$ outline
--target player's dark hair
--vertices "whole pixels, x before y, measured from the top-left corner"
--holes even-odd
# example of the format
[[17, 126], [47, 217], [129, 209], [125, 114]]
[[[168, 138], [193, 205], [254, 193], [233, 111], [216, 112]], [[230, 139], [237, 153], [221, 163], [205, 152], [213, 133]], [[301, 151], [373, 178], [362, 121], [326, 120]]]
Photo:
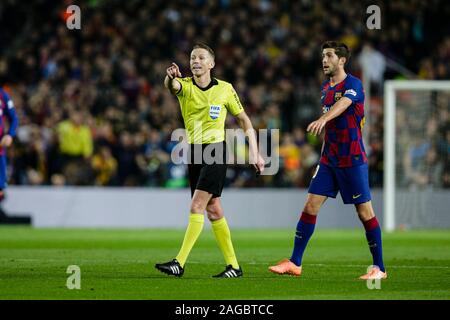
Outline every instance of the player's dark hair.
[[346, 58], [347, 63], [350, 57], [350, 51], [348, 47], [345, 43], [336, 41], [327, 41], [323, 43], [321, 47], [322, 51], [325, 49], [330, 49], [328, 48], [334, 49], [336, 54], [339, 58], [344, 57]]
[[206, 44], [202, 42], [200, 42], [196, 43], [193, 47], [193, 49], [200, 48], [207, 50], [209, 52], [213, 59], [215, 59], [215, 54], [213, 50]]

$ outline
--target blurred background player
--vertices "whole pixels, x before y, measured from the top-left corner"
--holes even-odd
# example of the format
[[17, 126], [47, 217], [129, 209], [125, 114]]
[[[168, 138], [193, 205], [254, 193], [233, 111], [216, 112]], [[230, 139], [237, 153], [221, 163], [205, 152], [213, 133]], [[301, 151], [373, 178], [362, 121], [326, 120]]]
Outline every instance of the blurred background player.
[[[211, 71], [215, 65], [215, 55], [212, 49], [204, 44], [195, 44], [190, 56], [190, 70], [194, 76], [183, 78], [178, 66], [174, 63], [168, 68], [164, 83], [166, 88], [178, 98], [190, 146], [190, 159], [188, 167], [192, 201], [190, 208], [189, 222], [181, 248], [175, 259], [166, 263], [156, 264], [157, 269], [169, 275], [182, 276], [187, 258], [203, 228], [205, 209], [212, 225], [212, 229], [227, 265], [224, 271], [214, 277], [234, 278], [243, 276], [242, 270], [237, 261], [232, 242], [229, 227], [224, 216], [220, 198], [226, 177], [227, 165], [226, 161], [225, 126], [227, 110], [234, 116], [248, 137], [250, 154], [250, 159], [254, 159], [254, 165], [257, 171], [262, 172], [264, 168], [264, 161], [258, 152], [257, 143], [252, 124], [244, 110], [236, 92], [230, 83], [211, 77]], [[203, 154], [207, 146], [214, 158], [213, 164], [206, 164]]]
[[364, 92], [361, 80], [345, 72], [344, 67], [350, 56], [350, 51], [344, 43], [331, 41], [327, 41], [322, 46], [322, 60], [323, 72], [329, 79], [324, 82], [321, 89], [321, 99], [323, 114], [319, 119], [309, 124], [307, 131], [315, 135], [319, 135], [325, 127], [325, 135], [320, 162], [311, 181], [305, 206], [297, 226], [293, 252], [291, 258], [283, 260], [276, 265], [268, 268], [272, 273], [300, 276], [302, 271], [302, 257], [308, 242], [314, 231], [317, 216], [321, 207], [328, 197], [335, 198], [339, 191], [345, 204], [354, 204], [359, 217], [365, 227], [367, 239], [370, 251], [373, 257], [373, 266], [366, 275], [361, 276], [360, 279], [383, 279], [387, 277], [382, 256], [381, 229], [379, 225], [372, 206], [369, 186], [367, 158], [362, 138], [362, 131], [364, 123]]
[[[16, 130], [18, 126], [18, 121], [13, 102], [6, 91], [2, 88], [0, 88], [0, 164], [0, 204], [5, 199], [5, 190], [7, 186], [7, 167], [6, 148], [10, 147], [16, 134]], [[0, 205], [0, 223], [11, 223], [18, 222], [29, 223], [29, 218], [24, 218], [8, 217]], [[5, 117], [9, 123], [9, 127], [7, 130], [7, 125], [5, 122]]]

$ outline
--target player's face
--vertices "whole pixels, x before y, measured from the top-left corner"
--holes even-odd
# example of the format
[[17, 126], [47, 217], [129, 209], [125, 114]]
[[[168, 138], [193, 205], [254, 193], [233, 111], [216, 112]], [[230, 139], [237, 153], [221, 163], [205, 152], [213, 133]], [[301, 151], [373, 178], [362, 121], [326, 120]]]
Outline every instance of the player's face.
[[200, 48], [196, 48], [191, 52], [190, 63], [190, 67], [191, 71], [194, 76], [200, 76], [206, 73], [209, 73], [210, 71], [214, 66], [214, 61], [211, 55], [206, 49]]
[[343, 59], [338, 57], [335, 52], [335, 49], [331, 48], [327, 48], [323, 50], [322, 55], [322, 63], [324, 74], [327, 76], [334, 76], [339, 69], [339, 68], [343, 67]]

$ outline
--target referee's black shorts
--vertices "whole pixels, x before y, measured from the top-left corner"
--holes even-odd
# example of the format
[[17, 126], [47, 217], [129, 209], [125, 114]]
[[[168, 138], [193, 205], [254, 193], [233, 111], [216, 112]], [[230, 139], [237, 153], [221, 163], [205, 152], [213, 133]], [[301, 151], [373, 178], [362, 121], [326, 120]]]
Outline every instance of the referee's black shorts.
[[[190, 161], [188, 165], [188, 170], [191, 193], [191, 197], [192, 197], [196, 189], [208, 192], [212, 194], [213, 198], [220, 197], [224, 186], [227, 168], [227, 159], [226, 142], [220, 142], [218, 143], [197, 145], [191, 144], [189, 150], [189, 156]], [[208, 149], [205, 151], [208, 146]]]

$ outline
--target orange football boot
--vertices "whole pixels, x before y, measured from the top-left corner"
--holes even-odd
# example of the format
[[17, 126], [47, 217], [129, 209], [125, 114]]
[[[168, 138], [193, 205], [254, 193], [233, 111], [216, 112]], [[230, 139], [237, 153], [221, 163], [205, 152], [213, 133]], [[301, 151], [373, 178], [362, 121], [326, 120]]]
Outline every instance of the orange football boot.
[[285, 259], [281, 261], [275, 266], [271, 266], [269, 267], [269, 271], [270, 271], [277, 274], [287, 274], [295, 276], [300, 276], [302, 272], [302, 268], [301, 266], [297, 266], [292, 262], [288, 259]]
[[371, 268], [368, 273], [359, 277], [359, 279], [364, 280], [371, 280], [386, 279], [387, 277], [387, 272], [382, 272], [379, 268], [375, 266], [376, 267]]

